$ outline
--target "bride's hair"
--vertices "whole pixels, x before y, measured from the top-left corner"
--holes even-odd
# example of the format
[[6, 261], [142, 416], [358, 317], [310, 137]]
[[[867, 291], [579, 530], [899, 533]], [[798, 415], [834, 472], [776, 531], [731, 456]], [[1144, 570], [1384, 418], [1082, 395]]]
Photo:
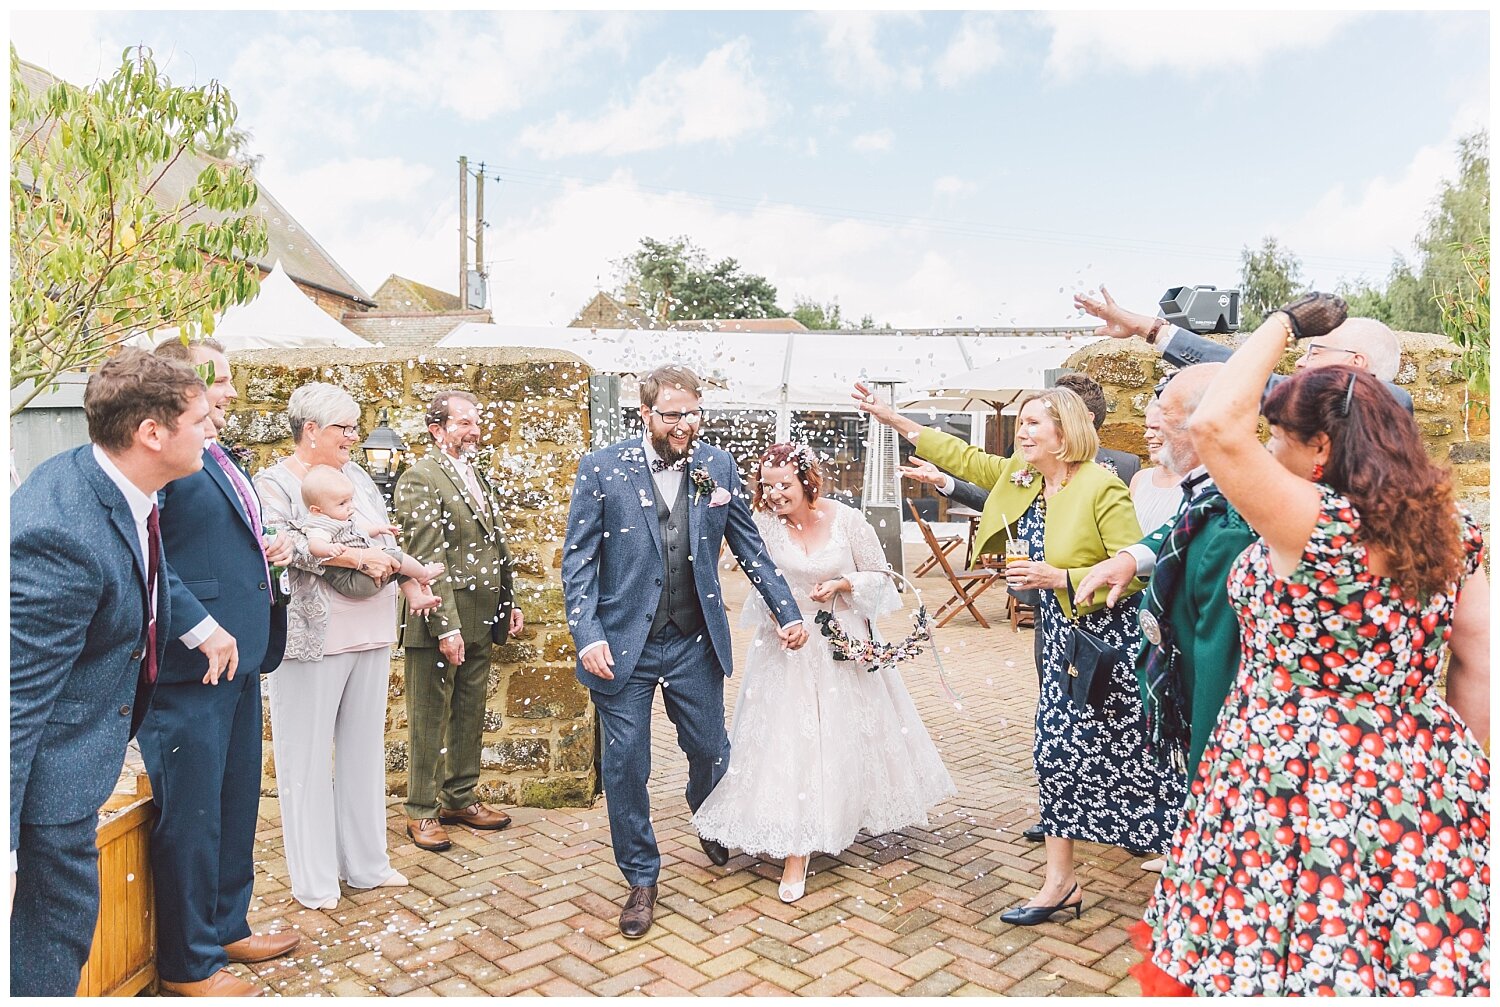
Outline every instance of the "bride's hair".
[[777, 443], [767, 448], [757, 463], [753, 480], [754, 490], [752, 504], [755, 510], [766, 510], [765, 486], [761, 471], [766, 467], [792, 467], [796, 469], [798, 478], [811, 504], [820, 494], [824, 478], [816, 453], [805, 444]]

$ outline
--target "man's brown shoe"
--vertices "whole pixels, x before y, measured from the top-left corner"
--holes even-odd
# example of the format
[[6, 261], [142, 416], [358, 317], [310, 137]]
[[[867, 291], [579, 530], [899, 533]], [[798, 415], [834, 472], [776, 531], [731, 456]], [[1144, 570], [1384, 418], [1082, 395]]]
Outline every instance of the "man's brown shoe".
[[301, 938], [299, 933], [291, 931], [251, 936], [224, 946], [225, 951], [230, 961], [237, 963], [257, 963], [269, 960], [288, 953], [297, 946]]
[[635, 939], [645, 936], [653, 923], [654, 911], [658, 890], [657, 885], [632, 887], [619, 918], [619, 929], [621, 934], [628, 938]]
[[452, 845], [447, 833], [438, 819], [408, 819], [405, 831], [419, 849], [435, 852], [448, 850]]
[[443, 824], [461, 824], [479, 830], [502, 830], [512, 823], [510, 817], [502, 812], [497, 811], [482, 803], [477, 802], [461, 810], [442, 809], [439, 813], [439, 821]]
[[161, 980], [160, 985], [163, 992], [188, 997], [259, 997], [264, 992], [262, 988], [242, 980], [226, 969], [222, 969], [205, 979], [197, 981], [179, 983]]

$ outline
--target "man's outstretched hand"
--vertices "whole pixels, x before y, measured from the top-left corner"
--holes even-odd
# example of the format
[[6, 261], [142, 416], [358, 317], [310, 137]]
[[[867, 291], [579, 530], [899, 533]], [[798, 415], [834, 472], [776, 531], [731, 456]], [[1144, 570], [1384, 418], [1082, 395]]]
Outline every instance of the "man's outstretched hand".
[[1074, 294], [1074, 303], [1076, 308], [1105, 322], [1093, 334], [1118, 339], [1128, 338], [1135, 335], [1144, 335], [1149, 329], [1155, 317], [1127, 310], [1119, 306], [1101, 284], [1100, 290], [1102, 300], [1092, 298], [1084, 294]]

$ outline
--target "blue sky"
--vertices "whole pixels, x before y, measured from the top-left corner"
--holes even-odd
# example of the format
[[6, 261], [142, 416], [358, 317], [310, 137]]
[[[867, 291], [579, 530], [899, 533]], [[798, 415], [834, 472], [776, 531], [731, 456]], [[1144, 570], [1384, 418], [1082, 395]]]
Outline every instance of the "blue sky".
[[175, 82], [222, 80], [236, 99], [266, 186], [369, 291], [393, 271], [452, 291], [457, 269], [456, 157], [489, 165], [487, 252], [497, 322], [564, 325], [643, 235], [689, 235], [715, 257], [730, 256], [776, 283], [784, 307], [802, 295], [901, 326], [1050, 325], [1074, 322], [1070, 293], [1105, 282], [1122, 302], [1150, 306], [1166, 287], [1195, 282], [1234, 284], [1240, 247], [1274, 234], [1304, 259], [1306, 277], [1324, 287], [1360, 274], [1380, 279], [1417, 231], [1442, 177], [1453, 175], [1457, 138], [1489, 122], [1488, 13], [1024, 13], [824, 15], [797, 13], [417, 14], [413, 13], [12, 13], [10, 31], [20, 55], [80, 83], [108, 73], [125, 45], [149, 44]]

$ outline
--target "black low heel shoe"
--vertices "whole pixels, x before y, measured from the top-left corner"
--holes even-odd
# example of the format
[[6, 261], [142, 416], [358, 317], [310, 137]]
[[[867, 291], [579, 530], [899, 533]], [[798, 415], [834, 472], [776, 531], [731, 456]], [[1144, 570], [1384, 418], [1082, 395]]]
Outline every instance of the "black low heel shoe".
[[1068, 901], [1078, 890], [1076, 883], [1058, 904], [1050, 906], [1027, 907], [1023, 905], [1011, 909], [1002, 914], [1000, 918], [1002, 922], [1019, 926], [1035, 926], [1049, 921], [1056, 913], [1065, 911], [1070, 908], [1074, 910], [1076, 919], [1081, 918], [1082, 899], [1075, 903], [1069, 903]]

